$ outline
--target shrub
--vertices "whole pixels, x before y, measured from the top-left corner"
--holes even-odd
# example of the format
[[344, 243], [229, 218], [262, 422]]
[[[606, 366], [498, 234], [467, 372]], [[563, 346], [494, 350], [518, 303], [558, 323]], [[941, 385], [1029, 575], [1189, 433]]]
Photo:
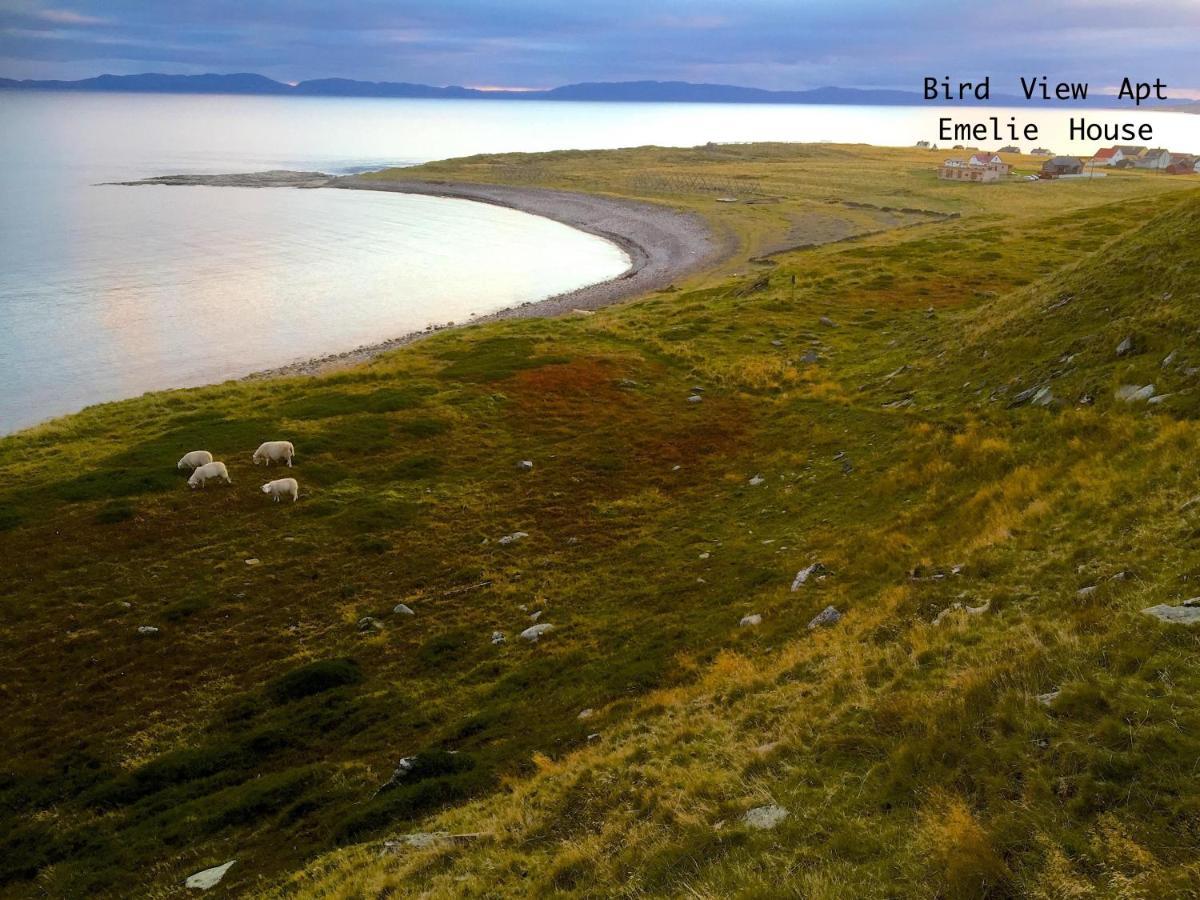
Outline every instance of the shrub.
[[277, 704], [287, 703], [340, 687], [360, 683], [363, 677], [357, 662], [349, 658], [340, 658], [313, 662], [286, 673], [268, 685], [266, 691], [268, 698]]

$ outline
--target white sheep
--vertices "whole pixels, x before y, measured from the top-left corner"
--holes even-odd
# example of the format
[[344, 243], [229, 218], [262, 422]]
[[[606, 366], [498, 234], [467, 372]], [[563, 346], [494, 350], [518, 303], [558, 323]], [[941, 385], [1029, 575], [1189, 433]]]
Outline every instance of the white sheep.
[[187, 468], [194, 469], [212, 462], [214, 458], [210, 452], [203, 450], [195, 450], [187, 453], [181, 458], [177, 464], [177, 469], [181, 470]]
[[293, 444], [287, 441], [268, 441], [260, 445], [254, 453], [252, 458], [255, 466], [262, 462], [269, 466], [273, 462], [285, 462], [291, 468], [295, 450]]
[[204, 487], [209, 480], [223, 479], [227, 484], [232, 484], [226, 466], [223, 462], [218, 461], [205, 464], [195, 469], [188, 480], [189, 488]]
[[271, 481], [261, 486], [262, 492], [271, 496], [275, 502], [279, 502], [282, 496], [290, 496], [295, 503], [298, 498], [298, 483], [296, 479], [292, 478], [284, 478]]

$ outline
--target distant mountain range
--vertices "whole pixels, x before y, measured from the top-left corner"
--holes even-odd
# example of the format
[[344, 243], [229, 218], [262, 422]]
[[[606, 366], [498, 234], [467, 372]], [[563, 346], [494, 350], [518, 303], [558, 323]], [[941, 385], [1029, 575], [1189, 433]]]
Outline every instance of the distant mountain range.
[[[578, 83], [545, 90], [483, 90], [458, 86], [441, 87], [403, 82], [372, 82], [335, 78], [311, 80], [291, 85], [253, 73], [186, 75], [150, 74], [122, 76], [106, 75], [74, 81], [0, 79], [0, 89], [16, 90], [305, 96], [500, 100], [523, 101], [662, 102], [871, 105], [971, 105], [972, 101], [924, 101], [920, 93], [897, 90], [827, 87], [798, 91], [777, 91], [727, 85], [653, 81]], [[1002, 95], [991, 98], [992, 106], [1029, 106], [1052, 105], [1042, 101], [1028, 101], [1020, 96]], [[1063, 105], [1099, 107], [1127, 106], [1109, 94]]]

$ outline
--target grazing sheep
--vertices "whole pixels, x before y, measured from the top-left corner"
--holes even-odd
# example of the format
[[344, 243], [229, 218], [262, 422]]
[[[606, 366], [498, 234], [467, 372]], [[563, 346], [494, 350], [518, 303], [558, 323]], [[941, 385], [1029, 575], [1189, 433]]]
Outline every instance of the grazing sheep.
[[209, 480], [223, 479], [227, 484], [232, 484], [226, 466], [223, 462], [217, 461], [205, 464], [196, 468], [188, 480], [189, 487], [194, 489], [198, 486], [203, 488]]
[[252, 459], [256, 466], [261, 461], [269, 466], [272, 462], [285, 462], [291, 468], [295, 450], [293, 444], [287, 441], [268, 441], [260, 445], [254, 453]]
[[177, 469], [181, 470], [187, 468], [194, 469], [212, 462], [213, 458], [210, 452], [203, 450], [195, 450], [187, 453], [181, 458], [177, 464]]
[[298, 497], [298, 483], [296, 479], [292, 478], [284, 478], [269, 482], [261, 487], [262, 492], [271, 496], [275, 502], [279, 502], [282, 496], [290, 496], [295, 503]]

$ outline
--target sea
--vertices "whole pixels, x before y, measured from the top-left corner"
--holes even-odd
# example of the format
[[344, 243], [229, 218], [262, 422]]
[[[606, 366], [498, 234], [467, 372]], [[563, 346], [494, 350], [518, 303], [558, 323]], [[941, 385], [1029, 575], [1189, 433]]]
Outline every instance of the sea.
[[104, 184], [168, 174], [210, 174], [289, 169], [344, 174], [486, 152], [611, 148], [643, 145], [692, 146], [709, 142], [828, 141], [902, 146], [937, 138], [938, 117], [982, 121], [991, 116], [1038, 122], [1041, 143], [1060, 152], [1090, 153], [1096, 146], [1069, 140], [1069, 117], [1154, 124], [1156, 145], [1200, 152], [1200, 117], [1177, 113], [893, 107], [376, 99], [0, 91], [0, 435], [91, 405], [156, 390], [205, 384], [386, 340], [436, 324], [460, 321], [618, 276], [630, 263], [621, 249], [606, 241], [539, 217], [469, 201], [368, 192], [217, 187], [127, 187]]

